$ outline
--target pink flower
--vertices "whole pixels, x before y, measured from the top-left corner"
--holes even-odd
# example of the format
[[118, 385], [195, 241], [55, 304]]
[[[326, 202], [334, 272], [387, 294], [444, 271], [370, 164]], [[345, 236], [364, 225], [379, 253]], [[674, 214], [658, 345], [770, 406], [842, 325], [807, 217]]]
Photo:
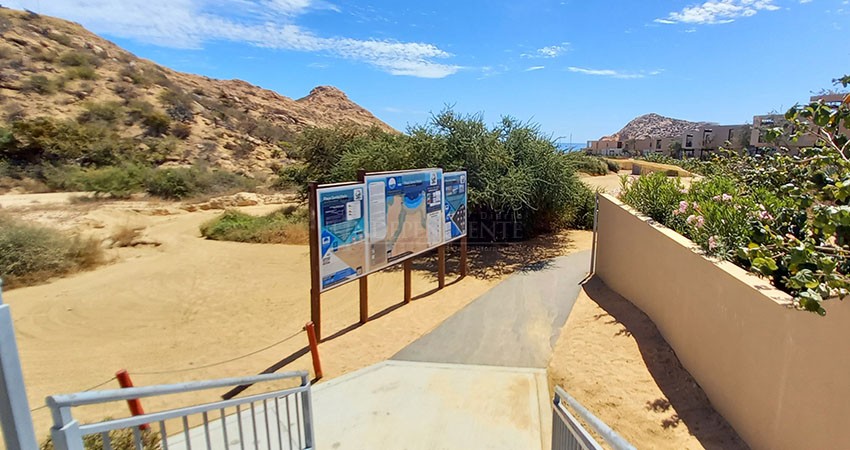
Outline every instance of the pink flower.
[[693, 225], [697, 228], [700, 228], [704, 226], [705, 221], [703, 216], [690, 215], [686, 220], [687, 224], [692, 225]]
[[721, 195], [717, 195], [711, 198], [715, 201], [719, 201], [726, 202], [731, 201], [733, 197], [728, 194], [724, 193]]
[[708, 246], [709, 250], [713, 250], [718, 247], [717, 237], [715, 236], [710, 236], [708, 240]]
[[759, 210], [756, 214], [759, 219], [765, 221], [769, 221], [773, 220], [773, 218], [771, 214], [764, 210]]
[[689, 204], [687, 203], [689, 202], [682, 200], [684, 201], [680, 201], [678, 211], [680, 214], [684, 214], [687, 210]]

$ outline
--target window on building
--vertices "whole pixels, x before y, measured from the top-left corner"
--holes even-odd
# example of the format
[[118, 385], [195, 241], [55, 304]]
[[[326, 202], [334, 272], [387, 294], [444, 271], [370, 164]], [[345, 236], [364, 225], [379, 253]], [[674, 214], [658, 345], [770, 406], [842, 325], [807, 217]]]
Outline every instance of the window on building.
[[689, 134], [685, 136], [687, 137], [686, 138], [685, 147], [688, 148], [692, 148], [693, 146], [693, 135]]
[[617, 148], [619, 149], [623, 147], [623, 143], [622, 141], [618, 141], [617, 144]]
[[661, 139], [657, 139], [656, 142], [655, 148], [657, 149], [661, 149], [662, 141]]

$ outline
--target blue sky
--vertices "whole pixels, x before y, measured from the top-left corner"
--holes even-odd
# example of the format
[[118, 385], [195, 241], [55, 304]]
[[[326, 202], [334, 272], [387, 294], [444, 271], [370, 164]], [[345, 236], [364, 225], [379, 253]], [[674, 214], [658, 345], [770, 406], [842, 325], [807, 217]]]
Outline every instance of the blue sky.
[[683, 119], [733, 123], [749, 122], [753, 115], [785, 109], [816, 91], [832, 87], [831, 79], [850, 72], [850, 49], [845, 40], [850, 24], [850, 0], [593, 1], [589, 0], [496, 1], [278, 0], [14, 0], [2, 4], [76, 21], [138, 55], [174, 69], [219, 78], [239, 78], [296, 99], [305, 95], [316, 85], [333, 85], [397, 129], [426, 121], [429, 114], [452, 104], [457, 112], [482, 112], [490, 123], [505, 114], [539, 123], [544, 131], [565, 140], [580, 142], [614, 132], [636, 115], [652, 112]]

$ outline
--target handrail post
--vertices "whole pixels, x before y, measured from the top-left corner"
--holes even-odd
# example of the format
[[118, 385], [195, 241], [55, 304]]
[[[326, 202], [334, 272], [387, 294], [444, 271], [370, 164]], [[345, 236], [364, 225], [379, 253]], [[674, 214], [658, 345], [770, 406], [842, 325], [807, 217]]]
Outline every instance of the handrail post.
[[[121, 369], [115, 374], [120, 386], [123, 388], [132, 388], [134, 386], [129, 374], [125, 369]], [[140, 400], [137, 398], [127, 400], [128, 407], [132, 415], [135, 416], [144, 415], [145, 413]], [[148, 430], [150, 425], [144, 424], [138, 427], [141, 430]]]
[[2, 428], [6, 448], [10, 450], [28, 450], [38, 448], [28, 402], [13, 325], [10, 309], [8, 305], [3, 304], [2, 297], [2, 280], [0, 280], [0, 424]]

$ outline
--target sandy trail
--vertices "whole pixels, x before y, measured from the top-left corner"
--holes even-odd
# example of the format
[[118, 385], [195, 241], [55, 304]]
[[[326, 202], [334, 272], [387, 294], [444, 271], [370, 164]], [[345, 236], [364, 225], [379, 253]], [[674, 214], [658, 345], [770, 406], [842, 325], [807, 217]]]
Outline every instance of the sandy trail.
[[715, 411], [699, 386], [682, 366], [651, 320], [630, 302], [611, 290], [597, 278], [593, 278], [583, 287], [555, 348], [549, 367], [551, 385], [560, 385], [595, 415], [638, 448], [667, 449], [744, 449], [748, 448], [722, 416]]
[[16, 208], [28, 206], [41, 205], [70, 204], [75, 197], [90, 197], [92, 194], [88, 192], [57, 192], [55, 193], [25, 194], [10, 194], [0, 195], [0, 208]]
[[[301, 329], [309, 319], [309, 252], [306, 246], [244, 244], [203, 240], [197, 227], [221, 212], [211, 211], [189, 213], [157, 204], [154, 208], [105, 204], [73, 215], [72, 228], [105, 236], [120, 226], [144, 227], [143, 240], [162, 244], [114, 250], [118, 261], [103, 267], [39, 286], [10, 290], [3, 297], [12, 308], [31, 408], [42, 406], [45, 395], [83, 390], [109, 380], [117, 369], [127, 368], [138, 385], [143, 385], [256, 374], [304, 348], [308, 339]], [[446, 288], [401, 306], [403, 273], [390, 271], [369, 276], [371, 323], [358, 327], [357, 282], [323, 294], [323, 333], [330, 338], [320, 346], [326, 380], [384, 360], [435, 327], [498, 282], [502, 276], [468, 277], [455, 284], [451, 273]], [[158, 410], [201, 400], [214, 400], [222, 391], [146, 400], [145, 409]], [[128, 415], [124, 403], [80, 409], [74, 414], [84, 422]], [[416, 269], [413, 276], [414, 297], [437, 287], [432, 272]], [[39, 438], [46, 436], [51, 422], [47, 408], [33, 412]], [[287, 365], [284, 370], [311, 369], [308, 354]], [[576, 242], [565, 251], [588, 248], [588, 233], [576, 232]], [[287, 338], [285, 342], [256, 354], [207, 368], [198, 368], [240, 357]], [[36, 211], [18, 212], [46, 223], [55, 220]], [[280, 205], [241, 208], [250, 213], [267, 213]], [[118, 387], [113, 380], [102, 388]]]

